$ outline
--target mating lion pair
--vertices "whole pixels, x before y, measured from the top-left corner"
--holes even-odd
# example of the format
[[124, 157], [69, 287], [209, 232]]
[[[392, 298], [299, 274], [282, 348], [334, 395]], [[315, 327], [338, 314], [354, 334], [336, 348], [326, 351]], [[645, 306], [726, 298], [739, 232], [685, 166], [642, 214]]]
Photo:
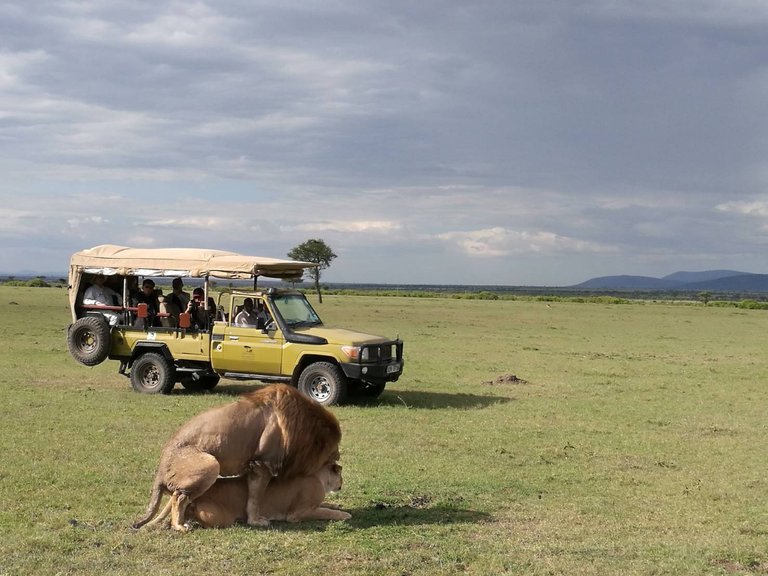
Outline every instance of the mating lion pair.
[[[272, 385], [245, 395], [235, 402], [203, 412], [185, 423], [164, 446], [154, 481], [149, 504], [144, 516], [133, 524], [135, 528], [160, 521], [170, 513], [171, 527], [179, 531], [187, 531], [188, 509], [203, 525], [226, 526], [243, 516], [251, 526], [267, 526], [270, 519], [310, 519], [327, 514], [329, 519], [347, 519], [349, 515], [323, 506], [322, 500], [328, 487], [334, 488], [333, 475], [337, 475], [340, 488], [340, 467], [334, 468], [339, 457], [340, 427], [336, 418], [326, 409], [288, 385]], [[309, 507], [288, 497], [297, 492], [313, 495]], [[164, 510], [153, 520], [164, 493], [170, 493], [170, 500]], [[219, 478], [237, 476], [231, 483]], [[282, 503], [283, 511], [276, 510], [273, 505]], [[318, 486], [323, 495], [317, 500]], [[286, 499], [294, 503], [286, 508]]]

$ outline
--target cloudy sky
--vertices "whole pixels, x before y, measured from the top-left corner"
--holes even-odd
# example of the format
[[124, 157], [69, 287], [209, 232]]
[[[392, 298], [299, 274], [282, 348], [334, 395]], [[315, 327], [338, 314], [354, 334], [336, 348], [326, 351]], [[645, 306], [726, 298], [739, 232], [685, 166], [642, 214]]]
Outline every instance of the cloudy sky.
[[0, 272], [63, 273], [73, 251], [103, 243], [152, 247], [206, 247], [277, 257], [309, 238], [323, 238], [339, 256], [323, 276], [329, 282], [540, 285], [561, 286], [611, 274], [665, 275], [680, 270], [730, 269], [768, 273], [768, 4], [763, 0], [497, 0], [466, 2], [426, 0], [278, 0], [0, 0]]

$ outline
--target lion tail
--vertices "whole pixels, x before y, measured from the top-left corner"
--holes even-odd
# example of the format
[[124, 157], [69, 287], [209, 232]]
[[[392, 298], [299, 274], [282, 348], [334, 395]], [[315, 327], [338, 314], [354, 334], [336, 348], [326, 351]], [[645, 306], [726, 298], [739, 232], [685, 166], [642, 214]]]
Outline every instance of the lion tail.
[[150, 497], [150, 501], [143, 517], [135, 521], [131, 526], [135, 529], [140, 528], [149, 522], [158, 510], [164, 489], [163, 482], [157, 476], [153, 485]]

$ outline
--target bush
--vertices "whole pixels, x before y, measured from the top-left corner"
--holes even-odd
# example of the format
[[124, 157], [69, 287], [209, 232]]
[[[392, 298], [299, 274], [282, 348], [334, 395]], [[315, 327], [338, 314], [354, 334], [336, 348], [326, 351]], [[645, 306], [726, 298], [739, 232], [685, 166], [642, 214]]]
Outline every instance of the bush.
[[45, 281], [42, 277], [37, 277], [33, 279], [29, 281], [28, 280], [27, 286], [32, 287], [50, 287], [50, 284]]
[[483, 300], [498, 300], [499, 296], [495, 293], [488, 291], [479, 291], [475, 296], [476, 299]]
[[749, 309], [753, 310], [758, 309], [762, 310], [764, 309], [768, 309], [768, 303], [763, 302], [759, 302], [755, 300], [742, 300], [738, 307], [744, 309]]
[[24, 287], [37, 287], [48, 288], [52, 286], [45, 281], [43, 277], [37, 277], [30, 280], [9, 280], [2, 283], [7, 286]]

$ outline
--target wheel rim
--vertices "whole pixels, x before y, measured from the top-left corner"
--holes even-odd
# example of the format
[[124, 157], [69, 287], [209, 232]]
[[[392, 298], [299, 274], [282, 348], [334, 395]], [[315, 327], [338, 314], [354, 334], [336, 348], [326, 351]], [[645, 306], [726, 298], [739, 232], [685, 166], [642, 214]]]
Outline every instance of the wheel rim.
[[309, 392], [312, 397], [319, 402], [326, 401], [331, 395], [331, 384], [328, 378], [324, 376], [316, 376], [311, 381], [309, 385]]
[[83, 352], [87, 353], [91, 352], [95, 349], [96, 345], [96, 338], [93, 332], [87, 330], [83, 330], [79, 335], [77, 342], [78, 348]]
[[159, 387], [161, 383], [161, 377], [160, 372], [156, 366], [150, 365], [145, 368], [141, 373], [141, 377], [140, 380], [143, 387], [147, 389], [155, 389]]

